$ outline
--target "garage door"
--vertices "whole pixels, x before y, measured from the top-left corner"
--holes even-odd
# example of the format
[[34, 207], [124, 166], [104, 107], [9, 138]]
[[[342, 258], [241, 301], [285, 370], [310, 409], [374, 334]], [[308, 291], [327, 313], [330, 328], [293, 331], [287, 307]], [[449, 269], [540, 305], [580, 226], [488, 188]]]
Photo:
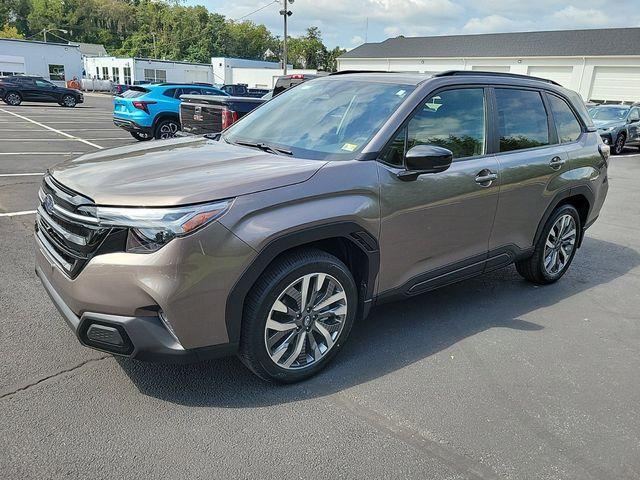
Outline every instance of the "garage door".
[[185, 70], [185, 80], [187, 83], [196, 82], [202, 82], [206, 83], [209, 79], [208, 76], [208, 72], [203, 70]]
[[640, 101], [640, 67], [595, 67], [589, 99], [623, 101]]
[[495, 72], [506, 73], [510, 72], [510, 66], [472, 66], [472, 70], [478, 71]]
[[22, 74], [26, 73], [25, 65], [23, 57], [8, 56], [4, 56], [0, 55], [0, 76], [5, 75], [10, 75], [22, 73]]
[[556, 82], [566, 87], [570, 88], [572, 79], [573, 67], [561, 66], [531, 66], [527, 69], [529, 75], [551, 80]]

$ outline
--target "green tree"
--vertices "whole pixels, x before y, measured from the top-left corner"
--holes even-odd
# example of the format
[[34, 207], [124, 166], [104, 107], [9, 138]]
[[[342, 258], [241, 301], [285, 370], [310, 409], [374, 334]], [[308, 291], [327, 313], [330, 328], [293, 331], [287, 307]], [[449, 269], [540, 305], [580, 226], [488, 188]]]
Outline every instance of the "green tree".
[[3, 28], [0, 31], [0, 38], [21, 39], [25, 37], [17, 31], [19, 30], [14, 26], [11, 26], [7, 24], [5, 24]]

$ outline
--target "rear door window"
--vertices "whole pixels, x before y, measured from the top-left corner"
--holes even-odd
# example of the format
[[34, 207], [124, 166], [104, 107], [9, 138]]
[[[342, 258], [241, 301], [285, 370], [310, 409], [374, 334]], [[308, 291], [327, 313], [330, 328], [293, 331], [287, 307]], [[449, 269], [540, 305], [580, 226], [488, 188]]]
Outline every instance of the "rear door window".
[[496, 88], [495, 93], [497, 105], [499, 125], [498, 124], [500, 152], [504, 152], [538, 147], [549, 145], [549, 131], [547, 115], [541, 95], [539, 91], [501, 88]]
[[163, 95], [172, 98], [178, 98], [178, 96], [176, 96], [176, 93], [178, 89], [174, 88], [171, 88], [164, 91]]
[[553, 116], [558, 136], [560, 143], [567, 143], [572, 142], [578, 139], [582, 132], [582, 127], [569, 106], [563, 99], [549, 93], [547, 96]]

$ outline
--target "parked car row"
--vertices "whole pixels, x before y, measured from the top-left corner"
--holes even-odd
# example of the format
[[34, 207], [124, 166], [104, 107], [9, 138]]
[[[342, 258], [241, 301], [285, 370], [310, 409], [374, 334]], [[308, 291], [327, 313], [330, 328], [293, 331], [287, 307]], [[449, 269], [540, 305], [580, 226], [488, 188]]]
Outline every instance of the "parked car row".
[[604, 143], [611, 146], [612, 153], [617, 155], [622, 153], [625, 146], [632, 146], [640, 148], [640, 105], [636, 104], [632, 105], [599, 105], [589, 108], [589, 113], [593, 120]]

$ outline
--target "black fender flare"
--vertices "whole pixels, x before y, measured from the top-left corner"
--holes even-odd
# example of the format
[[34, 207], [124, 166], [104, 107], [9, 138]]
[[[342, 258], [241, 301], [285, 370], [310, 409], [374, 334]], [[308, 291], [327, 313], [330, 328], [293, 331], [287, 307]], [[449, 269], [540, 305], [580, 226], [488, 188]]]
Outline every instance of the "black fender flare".
[[260, 276], [275, 258], [283, 252], [314, 242], [334, 238], [341, 238], [350, 242], [364, 253], [368, 259], [367, 277], [361, 289], [364, 294], [361, 304], [366, 304], [365, 308], [370, 307], [373, 299], [375, 284], [379, 269], [380, 259], [378, 242], [375, 237], [360, 225], [354, 222], [337, 222], [305, 228], [284, 234], [269, 242], [245, 270], [235, 284], [227, 298], [225, 313], [225, 321], [230, 343], [237, 343], [240, 337], [243, 309], [246, 296]]
[[[595, 194], [589, 186], [585, 185], [581, 185], [564, 189], [556, 193], [546, 210], [537, 228], [533, 244], [535, 246], [541, 237], [544, 226], [556, 208], [566, 199], [577, 195], [581, 195], [585, 197], [589, 204], [589, 211], [587, 214], [587, 219], [595, 202]], [[582, 230], [579, 234], [578, 243], [578, 247], [580, 247], [582, 242], [586, 225], [582, 225]]]
[[168, 119], [172, 119], [177, 121], [181, 129], [181, 124], [179, 114], [171, 112], [162, 112], [155, 117], [151, 129], [152, 135], [154, 134], [158, 124], [162, 121]]

